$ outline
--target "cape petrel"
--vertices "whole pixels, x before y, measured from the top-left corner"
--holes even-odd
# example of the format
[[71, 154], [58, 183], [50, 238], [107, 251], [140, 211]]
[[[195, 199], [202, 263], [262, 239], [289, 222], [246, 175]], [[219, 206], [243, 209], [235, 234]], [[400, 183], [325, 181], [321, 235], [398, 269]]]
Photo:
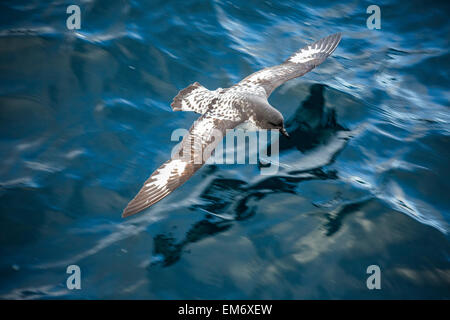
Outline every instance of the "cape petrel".
[[[219, 132], [223, 138], [227, 129], [232, 129], [241, 124], [248, 123], [261, 129], [277, 129], [284, 135], [289, 137], [284, 126], [284, 120], [282, 114], [268, 103], [268, 98], [273, 90], [288, 80], [302, 76], [320, 64], [335, 50], [341, 39], [340, 33], [329, 36], [315, 42], [297, 51], [281, 64], [263, 69], [252, 74], [233, 86], [225, 89], [221, 88], [211, 91], [196, 82], [181, 90], [174, 98], [171, 106], [174, 111], [191, 111], [202, 114], [194, 123], [180, 144], [181, 150], [189, 150], [189, 155], [183, 155], [177, 154], [163, 164], [147, 179], [139, 192], [123, 211], [122, 217], [126, 217], [137, 213], [161, 200], [189, 179], [206, 161], [208, 156], [203, 156], [206, 149], [212, 151], [220, 141], [213, 132]], [[198, 161], [194, 159], [198, 154], [202, 155]]]

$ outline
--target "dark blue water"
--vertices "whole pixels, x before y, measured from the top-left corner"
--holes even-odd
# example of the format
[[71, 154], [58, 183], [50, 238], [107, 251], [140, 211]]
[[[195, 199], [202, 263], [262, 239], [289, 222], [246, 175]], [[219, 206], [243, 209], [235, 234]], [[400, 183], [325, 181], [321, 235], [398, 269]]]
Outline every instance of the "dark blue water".
[[[381, 8], [381, 30], [368, 30], [366, 8], [373, 2], [363, 1], [154, 1], [94, 1], [1, 1], [0, 12], [0, 297], [10, 299], [82, 298], [166, 299], [183, 298], [239, 299], [450, 298], [450, 248], [449, 235], [450, 210], [449, 39], [448, 4], [430, 1], [376, 1]], [[175, 142], [169, 141], [173, 129], [190, 127], [196, 114], [170, 111], [170, 103], [178, 91], [196, 80], [209, 89], [227, 87], [260, 68], [280, 63], [303, 45], [335, 32], [342, 32], [343, 38], [335, 53], [326, 62], [302, 78], [288, 82], [273, 93], [269, 101], [285, 115], [293, 140], [281, 140], [280, 169], [275, 176], [261, 176], [257, 165], [208, 165], [166, 199], [131, 219], [121, 219], [121, 212], [153, 170], [170, 157]], [[73, 263], [81, 268], [82, 289], [71, 291], [66, 288], [66, 268]], [[81, 6], [81, 30], [66, 29], [66, 7], [72, 3]], [[381, 270], [381, 290], [367, 290], [367, 266], [378, 265]]]

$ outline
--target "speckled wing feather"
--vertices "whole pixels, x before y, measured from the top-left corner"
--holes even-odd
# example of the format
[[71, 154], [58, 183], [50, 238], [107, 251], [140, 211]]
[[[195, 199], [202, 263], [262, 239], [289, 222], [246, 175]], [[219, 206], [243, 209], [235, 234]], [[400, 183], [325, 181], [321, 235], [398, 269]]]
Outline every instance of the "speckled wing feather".
[[209, 109], [213, 105], [217, 102], [218, 94], [219, 96], [218, 90], [211, 91], [207, 89], [197, 82], [195, 82], [184, 89], [179, 91], [180, 92], [176, 95], [171, 104], [173, 111], [192, 111], [201, 114], [205, 114]]
[[147, 179], [139, 192], [123, 211], [122, 217], [126, 217], [137, 213], [161, 200], [189, 179], [207, 160], [217, 145], [225, 134], [227, 129], [231, 129], [238, 125], [240, 121], [223, 120], [215, 118], [209, 111], [196, 121], [190, 129], [189, 133], [183, 138], [179, 151], [169, 160], [162, 165]]
[[249, 90], [255, 90], [255, 87], [262, 87], [265, 91], [266, 97], [269, 97], [273, 90], [285, 82], [291, 79], [302, 76], [320, 64], [335, 50], [341, 39], [341, 35], [337, 33], [324, 38], [313, 43], [301, 49], [292, 55], [282, 64], [264, 69], [254, 73], [236, 84], [236, 87], [248, 87]]

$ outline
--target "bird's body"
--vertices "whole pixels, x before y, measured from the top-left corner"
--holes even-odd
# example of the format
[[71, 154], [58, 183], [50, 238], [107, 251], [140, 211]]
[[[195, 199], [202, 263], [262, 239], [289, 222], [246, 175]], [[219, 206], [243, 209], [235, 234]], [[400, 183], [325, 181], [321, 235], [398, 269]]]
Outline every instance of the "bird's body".
[[267, 99], [276, 88], [288, 80], [301, 76], [308, 72], [321, 63], [335, 50], [341, 38], [339, 33], [322, 39], [298, 51], [281, 64], [258, 71], [229, 88], [221, 88], [211, 91], [205, 88], [197, 82], [180, 91], [174, 99], [171, 105], [174, 111], [192, 111], [202, 114], [191, 127], [188, 134], [184, 137], [178, 153], [158, 168], [147, 180], [137, 195], [128, 205], [121, 216], [125, 217], [136, 213], [148, 207], [161, 200], [186, 181], [204, 164], [227, 131], [243, 124], [248, 123], [260, 129], [278, 129], [284, 135], [288, 136], [284, 126], [284, 120], [282, 114], [268, 103]]

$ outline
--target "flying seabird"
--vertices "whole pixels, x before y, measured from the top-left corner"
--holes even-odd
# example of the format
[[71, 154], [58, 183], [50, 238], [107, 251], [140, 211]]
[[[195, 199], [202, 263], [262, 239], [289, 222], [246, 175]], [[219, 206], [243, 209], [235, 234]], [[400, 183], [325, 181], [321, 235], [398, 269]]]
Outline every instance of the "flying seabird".
[[225, 89], [221, 88], [211, 91], [196, 82], [181, 90], [174, 98], [171, 106], [174, 111], [191, 111], [201, 114], [191, 127], [188, 134], [184, 137], [180, 145], [180, 150], [188, 150], [188, 152], [179, 152], [163, 164], [147, 179], [139, 192], [123, 211], [122, 217], [126, 217], [137, 213], [161, 200], [185, 182], [206, 162], [212, 151], [221, 140], [216, 137], [223, 137], [228, 129], [232, 129], [244, 123], [249, 123], [261, 129], [277, 129], [284, 135], [289, 137], [284, 125], [284, 120], [282, 114], [268, 103], [268, 98], [273, 90], [288, 80], [302, 76], [320, 64], [335, 50], [341, 39], [340, 33], [329, 36], [315, 42], [297, 51], [281, 64], [263, 69], [252, 74], [233, 86]]

